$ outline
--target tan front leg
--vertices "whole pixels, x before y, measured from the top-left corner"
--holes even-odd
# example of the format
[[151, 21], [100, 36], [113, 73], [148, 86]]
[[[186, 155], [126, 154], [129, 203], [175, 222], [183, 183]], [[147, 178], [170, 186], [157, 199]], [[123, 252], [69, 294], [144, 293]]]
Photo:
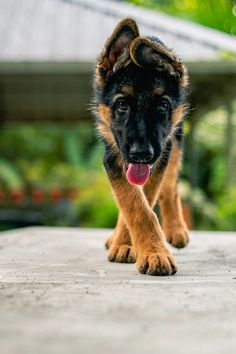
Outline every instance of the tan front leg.
[[[130, 263], [135, 263], [136, 259], [136, 251], [134, 246], [132, 243], [131, 237], [128, 229], [125, 223], [123, 216], [119, 212], [119, 216], [117, 222], [114, 234], [110, 236], [106, 242], [106, 247], [109, 251], [108, 259], [113, 262]], [[148, 202], [151, 207], [154, 207], [157, 199], [163, 174], [162, 172], [160, 173], [157, 166], [153, 173], [148, 182], [143, 189], [145, 195]]]

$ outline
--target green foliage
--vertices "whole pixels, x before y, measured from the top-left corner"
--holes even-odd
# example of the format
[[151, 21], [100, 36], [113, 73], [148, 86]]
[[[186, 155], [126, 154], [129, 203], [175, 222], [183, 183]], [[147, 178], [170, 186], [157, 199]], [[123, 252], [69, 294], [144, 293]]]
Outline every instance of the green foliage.
[[137, 5], [154, 9], [158, 11], [161, 11], [173, 16], [181, 17], [187, 20], [193, 21], [203, 25], [209, 27], [234, 35], [236, 35], [236, 4], [233, 8], [233, 2], [229, 0], [129, 0], [127, 1]]
[[[184, 197], [192, 206], [195, 223], [194, 228], [199, 229], [226, 230], [228, 231], [236, 229], [236, 205], [234, 201], [235, 193], [235, 187], [227, 188], [226, 177], [226, 168], [227, 162], [226, 153], [226, 142], [227, 138], [226, 131], [226, 113], [224, 109], [220, 108], [202, 117], [197, 126], [194, 143], [196, 151], [196, 162], [198, 167], [197, 171], [198, 179], [197, 188], [193, 189], [188, 186], [186, 193], [186, 187]], [[235, 135], [234, 142], [236, 141], [236, 107], [234, 107], [235, 112], [233, 116], [233, 134]], [[230, 174], [236, 179], [236, 164], [232, 164]], [[192, 162], [185, 159], [185, 163], [184, 170], [190, 170]], [[234, 144], [233, 157], [236, 162], [236, 146]], [[189, 132], [187, 128], [186, 133], [187, 142], [186, 150], [188, 150], [188, 136]], [[183, 175], [187, 184], [188, 182], [188, 174]]]
[[94, 146], [94, 147], [87, 162], [86, 181], [80, 191], [79, 195], [74, 207], [74, 211], [78, 216], [81, 226], [90, 227], [114, 227], [117, 219], [117, 210], [105, 172], [102, 167], [103, 147], [100, 143]]
[[[54, 190], [78, 190], [78, 197], [73, 203], [69, 213], [71, 215], [61, 215], [57, 224], [67, 226], [71, 221], [77, 220], [79, 225], [91, 227], [113, 227], [116, 221], [117, 211], [102, 165], [103, 146], [95, 141], [94, 131], [90, 124], [81, 124], [73, 126], [36, 125], [24, 124], [16, 126], [10, 125], [5, 126], [0, 135], [0, 148], [1, 154], [5, 159], [0, 161], [0, 188], [7, 189], [11, 191], [18, 190], [25, 191], [35, 189], [49, 193]], [[49, 225], [55, 225], [54, 214], [48, 209], [45, 223]]]
[[2, 159], [0, 159], [0, 186], [1, 186], [6, 189], [13, 190], [17, 190], [21, 189], [23, 185], [23, 181], [17, 170], [13, 164], [6, 160]]
[[236, 187], [232, 187], [227, 193], [221, 195], [218, 200], [218, 204], [216, 212], [216, 229], [224, 231], [225, 230], [232, 231], [236, 229]]
[[36, 125], [24, 124], [19, 126], [11, 125], [6, 125], [1, 133], [0, 146], [1, 155], [8, 161], [8, 166], [12, 166], [12, 172], [14, 167], [15, 175], [22, 176], [23, 181], [18, 188], [27, 188], [27, 186], [39, 187], [43, 189], [50, 189], [56, 187], [62, 187], [64, 188], [71, 187], [75, 188], [83, 184], [86, 179], [86, 166], [89, 162], [88, 158], [91, 148], [95, 143], [95, 139], [92, 133], [91, 126], [87, 124], [81, 124], [78, 126], [55, 126], [51, 124], [45, 125]]
[[80, 221], [80, 226], [91, 227], [114, 227], [117, 217], [117, 210], [109, 185], [105, 176], [104, 172], [96, 173], [91, 173], [88, 182], [85, 187], [81, 190], [76, 204], [75, 205], [75, 209]]

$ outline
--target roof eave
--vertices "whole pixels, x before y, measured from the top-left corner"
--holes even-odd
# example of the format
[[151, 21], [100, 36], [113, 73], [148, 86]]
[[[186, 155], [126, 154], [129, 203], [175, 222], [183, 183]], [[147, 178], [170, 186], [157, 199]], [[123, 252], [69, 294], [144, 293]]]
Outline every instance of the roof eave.
[[[67, 74], [73, 73], [90, 74], [93, 70], [94, 66], [94, 62], [69, 61], [65, 62], [51, 61], [24, 61], [20, 62], [12, 61], [0, 61], [0, 74], [37, 74], [41, 74], [45, 73], [56, 74], [60, 73]], [[199, 62], [191, 61], [184, 62], [189, 70], [190, 74], [236, 74], [236, 65], [235, 61], [197, 61]]]

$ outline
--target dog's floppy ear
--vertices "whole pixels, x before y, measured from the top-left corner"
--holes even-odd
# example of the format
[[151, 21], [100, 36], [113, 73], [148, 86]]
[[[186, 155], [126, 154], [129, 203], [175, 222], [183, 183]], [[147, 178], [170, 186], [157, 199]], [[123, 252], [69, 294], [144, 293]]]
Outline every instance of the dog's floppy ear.
[[168, 50], [162, 43], [157, 42], [145, 37], [137, 37], [132, 43], [130, 49], [130, 53], [131, 57], [135, 64], [143, 67], [147, 65], [153, 65], [156, 69], [160, 70], [164, 70], [170, 72], [168, 73], [177, 77], [181, 77], [184, 73], [184, 67], [180, 61], [175, 55], [172, 51]]
[[130, 56], [129, 51], [131, 42], [139, 35], [139, 31], [136, 23], [133, 19], [129, 18], [125, 18], [119, 22], [112, 34], [106, 42], [102, 52], [99, 57], [97, 63], [97, 69], [98, 75], [105, 79], [109, 76], [107, 75], [119, 70], [128, 60]]

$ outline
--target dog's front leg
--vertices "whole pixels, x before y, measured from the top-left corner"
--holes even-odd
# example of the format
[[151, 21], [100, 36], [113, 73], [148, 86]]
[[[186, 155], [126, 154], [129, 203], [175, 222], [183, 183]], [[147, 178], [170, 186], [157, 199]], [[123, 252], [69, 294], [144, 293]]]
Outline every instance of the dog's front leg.
[[132, 241], [137, 252], [137, 267], [140, 272], [152, 275], [168, 275], [176, 273], [177, 267], [173, 258], [165, 244], [165, 239], [158, 220], [157, 217], [149, 205], [142, 189], [138, 187], [130, 185], [122, 173], [118, 173], [109, 168], [107, 171], [111, 186], [118, 205], [127, 226], [131, 235]]
[[[106, 242], [106, 248], [109, 249], [108, 259], [113, 262], [128, 263], [135, 263], [137, 253], [131, 239], [130, 233], [125, 223], [124, 218], [120, 211], [119, 215], [114, 233], [110, 236]], [[155, 206], [156, 202], [159, 192], [163, 176], [163, 171], [159, 170], [158, 165], [147, 183], [143, 188], [145, 196], [151, 208]]]

